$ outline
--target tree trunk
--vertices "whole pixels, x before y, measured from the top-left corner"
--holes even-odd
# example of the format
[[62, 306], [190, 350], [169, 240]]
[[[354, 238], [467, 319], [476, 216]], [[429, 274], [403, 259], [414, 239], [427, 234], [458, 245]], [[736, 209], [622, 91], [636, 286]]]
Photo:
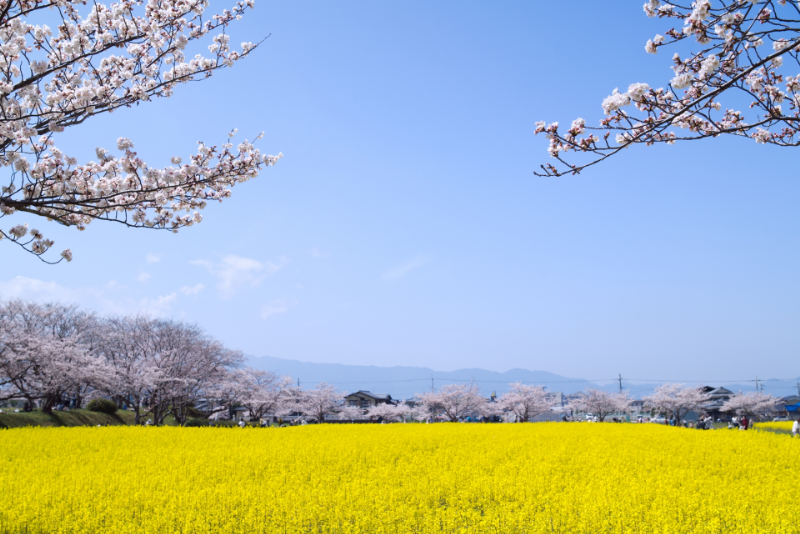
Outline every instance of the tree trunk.
[[52, 414], [53, 406], [54, 408], [56, 401], [60, 398], [60, 394], [59, 396], [52, 395], [48, 395], [42, 399], [42, 405], [41, 410], [43, 413]]

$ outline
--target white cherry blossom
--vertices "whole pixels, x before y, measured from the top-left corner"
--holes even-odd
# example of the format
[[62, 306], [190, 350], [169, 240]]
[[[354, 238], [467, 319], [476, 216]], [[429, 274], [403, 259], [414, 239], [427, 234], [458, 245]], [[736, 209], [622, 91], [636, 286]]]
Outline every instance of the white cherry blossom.
[[[236, 146], [199, 144], [197, 153], [184, 160], [176, 155], [167, 168], [149, 164], [135, 152], [133, 139], [119, 137], [114, 154], [105, 147], [97, 147], [96, 160], [83, 163], [56, 148], [56, 135], [95, 116], [157, 98], [172, 96], [180, 84], [205, 78], [247, 56], [259, 45], [244, 41], [238, 51], [231, 46], [227, 27], [254, 6], [253, 0], [242, 0], [216, 14], [208, 13], [209, 0], [127, 0], [109, 5], [75, 0], [0, 0], [0, 167], [5, 167], [9, 179], [0, 186], [0, 218], [23, 212], [83, 230], [94, 220], [114, 221], [128, 226], [175, 231], [201, 222], [200, 211], [211, 201], [221, 201], [231, 195], [233, 186], [256, 177], [262, 169], [275, 164], [281, 156], [265, 155], [247, 139]], [[32, 238], [0, 228], [0, 235], [42, 258], [53, 242], [40, 236]], [[190, 43], [209, 38], [209, 54], [185, 55]], [[73, 256], [67, 249], [60, 257], [69, 260]]]
[[[574, 127], [565, 132], [537, 123], [536, 134], [545, 133], [548, 139], [547, 153], [557, 161], [542, 166], [541, 176], [555, 176], [578, 172], [636, 144], [650, 145], [731, 135], [749, 139], [758, 143], [787, 147], [800, 145], [800, 84], [797, 80], [797, 71], [785, 72], [789, 67], [800, 68], [800, 5], [796, 2], [773, 2], [769, 0], [740, 0], [726, 3], [719, 0], [696, 0], [689, 6], [670, 0], [650, 0], [644, 4], [645, 15], [658, 20], [670, 19], [673, 27], [647, 41], [645, 51], [654, 55], [663, 45], [681, 49], [673, 54], [673, 75], [665, 80], [666, 86], [654, 89], [644, 82], [632, 83], [624, 94], [616, 90], [602, 101], [603, 115], [598, 126], [585, 125], [579, 134]], [[577, 159], [574, 163], [564, 159], [571, 150]], [[632, 103], [635, 110], [627, 109]]]

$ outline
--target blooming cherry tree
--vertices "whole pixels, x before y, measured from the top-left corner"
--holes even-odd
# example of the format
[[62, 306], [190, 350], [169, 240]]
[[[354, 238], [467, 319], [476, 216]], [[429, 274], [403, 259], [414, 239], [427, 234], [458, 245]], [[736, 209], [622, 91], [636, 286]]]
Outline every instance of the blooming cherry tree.
[[113, 376], [112, 370], [102, 357], [96, 339], [96, 334], [101, 325], [93, 315], [78, 310], [73, 306], [54, 304], [40, 304], [16, 300], [5, 303], [0, 307], [0, 398], [25, 398], [32, 406], [39, 401], [42, 411], [49, 413], [61, 400], [74, 399], [79, 404], [87, 390], [111, 383]]
[[[673, 22], [675, 26], [647, 41], [644, 48], [647, 53], [656, 54], [666, 47], [678, 48], [672, 58], [673, 77], [663, 86], [655, 88], [644, 82], [632, 83], [624, 93], [616, 90], [601, 103], [604, 116], [597, 127], [588, 126], [583, 118], [575, 119], [568, 129], [560, 128], [558, 123], [537, 122], [535, 133], [544, 133], [550, 141], [548, 152], [557, 161], [543, 166], [539, 176], [558, 176], [579, 171], [604, 160], [635, 144], [649, 145], [710, 138], [727, 135], [749, 138], [760, 144], [771, 144], [784, 147], [800, 145], [800, 73], [787, 70], [800, 65], [800, 9], [797, 2], [784, 0], [696, 0], [688, 7], [672, 0], [648, 0], [644, 5], [645, 15]], [[574, 163], [567, 161], [569, 151], [587, 156]]]
[[330, 415], [336, 413], [341, 409], [343, 397], [342, 393], [336, 390], [334, 386], [322, 382], [313, 389], [304, 391], [300, 394], [298, 403], [293, 409], [311, 417], [317, 420], [318, 423], [324, 423], [326, 415]]
[[287, 376], [279, 377], [272, 372], [247, 368], [234, 371], [231, 377], [233, 385], [231, 397], [242, 406], [248, 409], [251, 419], [260, 420], [268, 414], [278, 416], [288, 415], [292, 408], [293, 391], [291, 378]]
[[531, 419], [541, 414], [549, 411], [554, 406], [554, 402], [548, 398], [544, 388], [540, 386], [526, 385], [519, 382], [510, 384], [510, 390], [500, 398], [499, 404], [502, 409], [513, 413], [517, 420], [521, 422], [527, 422]]
[[338, 408], [336, 417], [341, 420], [348, 420], [352, 422], [356, 419], [363, 419], [365, 416], [365, 409], [352, 405], [343, 405]]
[[372, 407], [367, 412], [368, 417], [379, 418], [386, 422], [392, 422], [403, 421], [412, 416], [412, 408], [403, 402], [396, 405], [388, 403], [382, 403]]
[[[231, 187], [257, 176], [260, 170], [275, 163], [281, 156], [265, 155], [247, 139], [235, 146], [229, 141], [221, 145], [199, 144], [197, 153], [185, 159], [175, 156], [168, 167], [151, 166], [138, 156], [130, 139], [119, 137], [115, 154], [104, 148], [96, 148], [96, 160], [81, 163], [56, 147], [56, 135], [95, 116], [173, 94], [178, 85], [210, 76], [218, 69], [232, 66], [259, 45], [242, 42], [240, 50], [234, 50], [225, 28], [253, 7], [253, 0], [243, 0], [217, 14], [207, 14], [208, 0], [124, 0], [109, 5], [79, 0], [0, 0], [0, 167], [7, 168], [7, 179], [0, 184], [0, 219], [21, 211], [82, 230], [94, 220], [113, 221], [127, 226], [174, 231], [201, 222], [201, 210], [211, 201], [221, 201], [231, 195]], [[0, 236], [45, 260], [44, 254], [54, 245], [39, 230], [21, 224], [0, 229]], [[211, 41], [207, 53], [187, 57], [186, 51], [204, 38]], [[70, 249], [61, 252], [61, 259], [72, 260]]]
[[643, 398], [646, 404], [658, 412], [673, 415], [677, 421], [681, 421], [689, 412], [700, 408], [711, 399], [709, 395], [704, 393], [698, 388], [691, 388], [683, 387], [683, 384], [662, 384], [656, 388], [653, 394]]
[[152, 415], [155, 424], [161, 424], [167, 415], [173, 414], [179, 422], [185, 421], [190, 406], [198, 401], [213, 398], [229, 398], [227, 393], [235, 390], [235, 385], [231, 379], [231, 371], [242, 362], [241, 352], [228, 350], [222, 344], [206, 335], [199, 327], [171, 321], [140, 316], [109, 319], [102, 350], [104, 358], [113, 369], [113, 381], [103, 389], [109, 395], [131, 405], [135, 413], [136, 424], [146, 415]]
[[751, 417], [757, 417], [765, 413], [772, 411], [779, 400], [772, 395], [759, 392], [740, 393], [732, 396], [732, 397], [722, 405], [721, 410]]
[[474, 413], [479, 413], [486, 401], [475, 383], [466, 383], [462, 384], [447, 384], [437, 392], [430, 392], [417, 395], [422, 405], [426, 407], [430, 412], [442, 412], [451, 422], [455, 422], [464, 417]]
[[629, 410], [632, 402], [628, 392], [615, 393], [611, 393], [596, 389], [587, 389], [582, 396], [570, 403], [570, 407], [575, 411], [594, 414], [602, 422], [608, 416], [614, 413], [623, 413]]

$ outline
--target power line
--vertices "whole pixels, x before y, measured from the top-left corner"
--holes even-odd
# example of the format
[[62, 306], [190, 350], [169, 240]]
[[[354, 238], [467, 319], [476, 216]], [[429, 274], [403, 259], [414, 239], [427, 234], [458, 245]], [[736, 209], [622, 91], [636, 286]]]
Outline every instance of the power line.
[[[766, 381], [759, 379], [727, 379], [705, 380], [677, 380], [626, 378], [628, 382], [682, 383], [757, 383], [759, 388], [769, 387], [776, 388], [793, 388], [796, 386], [781, 386], [769, 384], [769, 382], [776, 381], [786, 381], [795, 380], [796, 378], [771, 379]], [[431, 380], [432, 388], [435, 380], [450, 382], [500, 383], [506, 384], [512, 382], [509, 380], [481, 380], [435, 377], [431, 376], [430, 378], [421, 378], [386, 380], [378, 381], [367, 379], [363, 380], [341, 381], [328, 381], [329, 384], [361, 384], [368, 382], [373, 384], [419, 382]], [[591, 382], [595, 383], [602, 382], [618, 382], [621, 384], [622, 380], [621, 375], [616, 378], [604, 379], [583, 379], [561, 380], [552, 380], [516, 381], [525, 384], [550, 384]]]
[[715, 382], [738, 383], [752, 383], [757, 382], [763, 385], [764, 382], [781, 381], [787, 381], [796, 380], [796, 377], [792, 378], [775, 378], [767, 380], [757, 379], [726, 379], [704, 380], [674, 380], [627, 378], [628, 381], [644, 382], [652, 382], [673, 383], [677, 382], [686, 383], [711, 383]]

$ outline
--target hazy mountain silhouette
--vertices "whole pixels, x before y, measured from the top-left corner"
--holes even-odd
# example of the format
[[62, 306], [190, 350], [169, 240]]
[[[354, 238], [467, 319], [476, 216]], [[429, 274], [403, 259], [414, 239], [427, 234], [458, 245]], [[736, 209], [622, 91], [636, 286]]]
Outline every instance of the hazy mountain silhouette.
[[430, 391], [433, 376], [433, 386], [437, 389], [446, 384], [467, 382], [473, 379], [487, 396], [493, 391], [500, 395], [507, 391], [509, 382], [520, 382], [545, 386], [548, 391], [559, 391], [567, 394], [598, 386], [584, 379], [566, 377], [544, 371], [534, 371], [522, 369], [513, 369], [502, 373], [481, 369], [462, 369], [450, 372], [435, 371], [431, 368], [403, 366], [386, 367], [305, 362], [269, 357], [255, 357], [249, 356], [247, 364], [252, 367], [290, 376], [304, 388], [309, 388], [323, 381], [333, 385], [343, 391], [367, 390], [376, 393], [387, 393], [397, 399], [409, 398], [420, 392]]
[[[581, 378], [571, 378], [544, 371], [534, 371], [516, 368], [502, 373], [478, 368], [462, 369], [450, 372], [435, 371], [425, 367], [399, 366], [387, 367], [304, 362], [266, 356], [261, 357], [246, 356], [248, 366], [290, 376], [304, 388], [310, 388], [321, 382], [326, 382], [345, 392], [367, 390], [376, 393], [387, 393], [396, 399], [409, 398], [420, 392], [430, 391], [432, 384], [438, 390], [442, 385], [474, 380], [488, 397], [494, 390], [498, 396], [507, 391], [509, 383], [520, 382], [544, 386], [550, 391], [568, 394], [590, 388], [597, 388], [607, 391], [619, 391], [619, 385], [616, 381], [600, 385]], [[767, 379], [760, 382], [764, 392], [780, 397], [798, 393], [796, 384], [800, 379], [784, 380]], [[625, 381], [623, 376], [623, 389], [628, 391], [633, 398], [641, 398], [652, 393], [659, 383], [633, 383]], [[729, 384], [719, 382], [708, 384], [714, 386], [723, 386], [735, 392], [755, 391], [755, 383]]]

